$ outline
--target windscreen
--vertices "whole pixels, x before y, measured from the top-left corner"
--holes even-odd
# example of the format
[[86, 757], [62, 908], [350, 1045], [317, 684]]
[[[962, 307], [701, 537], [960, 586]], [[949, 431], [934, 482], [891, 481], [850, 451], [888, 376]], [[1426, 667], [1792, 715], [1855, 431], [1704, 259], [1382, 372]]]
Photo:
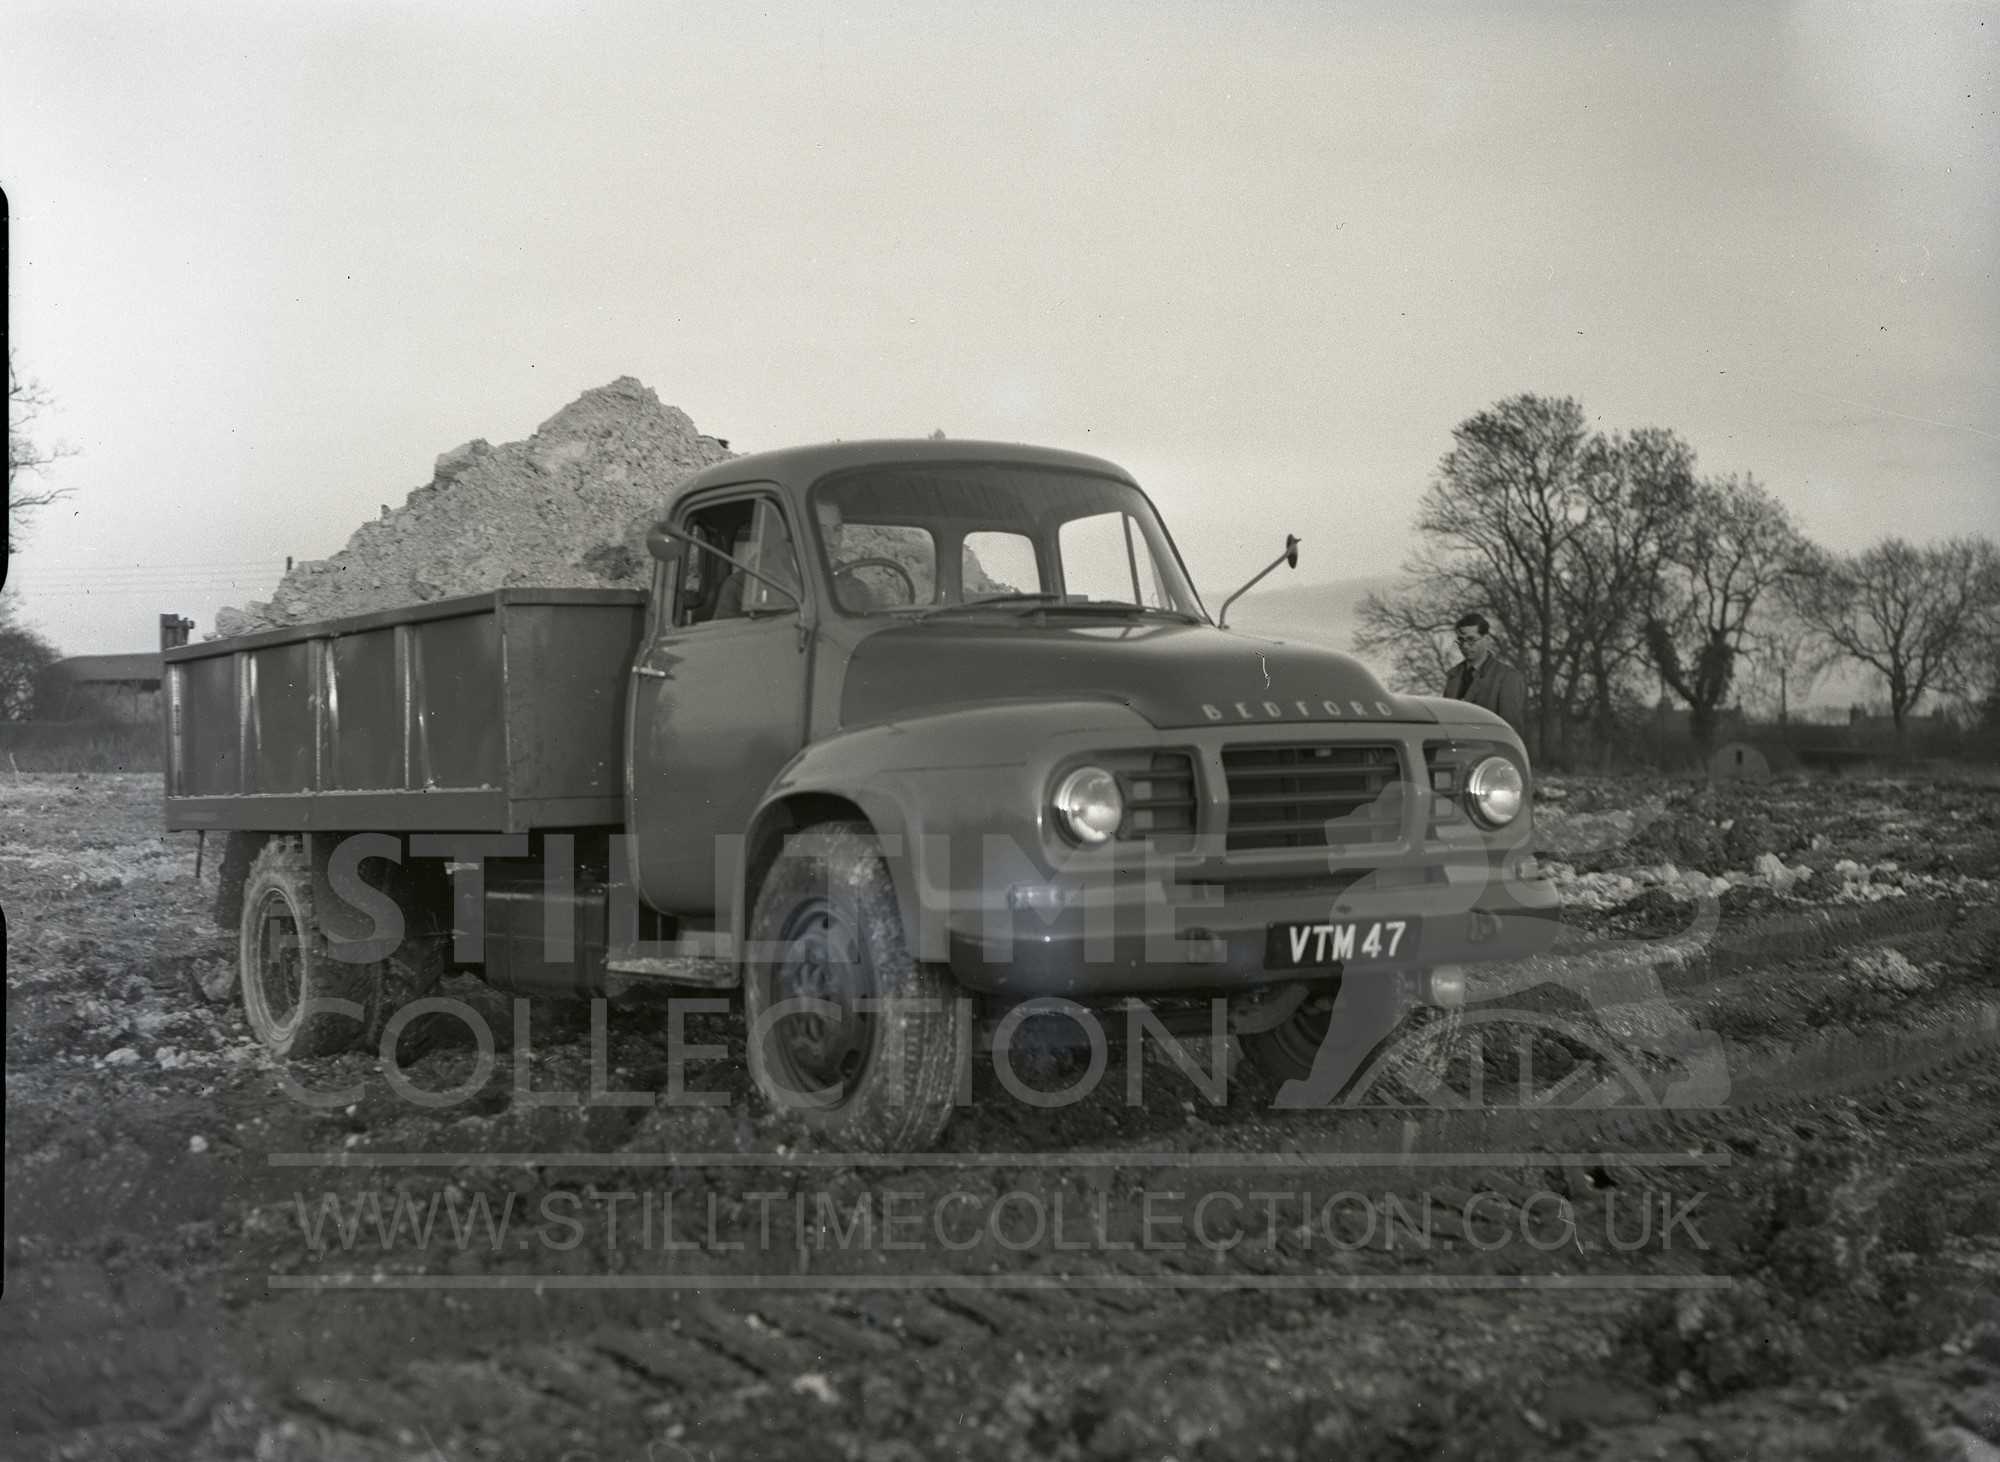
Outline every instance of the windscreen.
[[849, 614], [889, 614], [1021, 605], [1129, 607], [1132, 611], [1206, 618], [1165, 531], [1145, 496], [1131, 484], [1088, 473], [1040, 466], [974, 463], [894, 465], [846, 471], [821, 480], [811, 492], [815, 521], [839, 606]]

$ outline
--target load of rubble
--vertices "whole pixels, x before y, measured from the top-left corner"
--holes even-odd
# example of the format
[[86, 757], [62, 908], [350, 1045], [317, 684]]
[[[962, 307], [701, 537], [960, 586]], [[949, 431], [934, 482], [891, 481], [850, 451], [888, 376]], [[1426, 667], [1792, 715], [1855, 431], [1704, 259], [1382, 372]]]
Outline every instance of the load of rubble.
[[689, 417], [633, 377], [623, 377], [584, 394], [540, 426], [530, 439], [496, 447], [479, 439], [439, 456], [432, 481], [410, 492], [405, 505], [359, 527], [343, 550], [326, 560], [302, 562], [286, 574], [271, 600], [218, 611], [216, 632], [229, 636], [520, 585], [563, 587], [642, 587], [647, 577], [645, 538], [676, 486], [699, 470], [732, 456], [725, 441], [699, 433]]

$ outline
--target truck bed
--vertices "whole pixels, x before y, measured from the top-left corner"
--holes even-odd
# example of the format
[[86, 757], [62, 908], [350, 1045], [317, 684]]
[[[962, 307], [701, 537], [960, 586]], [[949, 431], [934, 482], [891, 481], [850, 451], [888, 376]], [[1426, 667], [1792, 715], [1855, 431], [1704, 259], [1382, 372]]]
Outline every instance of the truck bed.
[[473, 596], [177, 648], [165, 653], [166, 823], [167, 829], [453, 831], [519, 831], [623, 822], [624, 724], [628, 675], [642, 629], [647, 596], [632, 590], [508, 588]]

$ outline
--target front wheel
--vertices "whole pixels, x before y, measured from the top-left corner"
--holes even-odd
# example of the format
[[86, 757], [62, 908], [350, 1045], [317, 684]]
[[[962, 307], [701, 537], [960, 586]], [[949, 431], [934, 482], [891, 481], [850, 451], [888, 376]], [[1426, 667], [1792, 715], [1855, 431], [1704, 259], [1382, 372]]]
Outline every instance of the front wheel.
[[820, 824], [790, 836], [756, 896], [745, 969], [745, 1003], [750, 1071], [767, 1100], [835, 1143], [861, 1151], [911, 1151], [931, 1147], [949, 1120], [956, 1083], [964, 1060], [964, 1023], [956, 1019], [954, 985], [946, 969], [913, 958], [879, 842], [864, 823]]

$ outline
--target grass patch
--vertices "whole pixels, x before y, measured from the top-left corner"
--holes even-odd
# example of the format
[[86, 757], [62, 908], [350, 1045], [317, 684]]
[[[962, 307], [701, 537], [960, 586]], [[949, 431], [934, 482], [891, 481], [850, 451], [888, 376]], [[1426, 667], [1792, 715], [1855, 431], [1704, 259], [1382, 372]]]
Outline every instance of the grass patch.
[[0, 723], [0, 772], [159, 772], [163, 764], [162, 732], [159, 724], [96, 721], [25, 721]]

